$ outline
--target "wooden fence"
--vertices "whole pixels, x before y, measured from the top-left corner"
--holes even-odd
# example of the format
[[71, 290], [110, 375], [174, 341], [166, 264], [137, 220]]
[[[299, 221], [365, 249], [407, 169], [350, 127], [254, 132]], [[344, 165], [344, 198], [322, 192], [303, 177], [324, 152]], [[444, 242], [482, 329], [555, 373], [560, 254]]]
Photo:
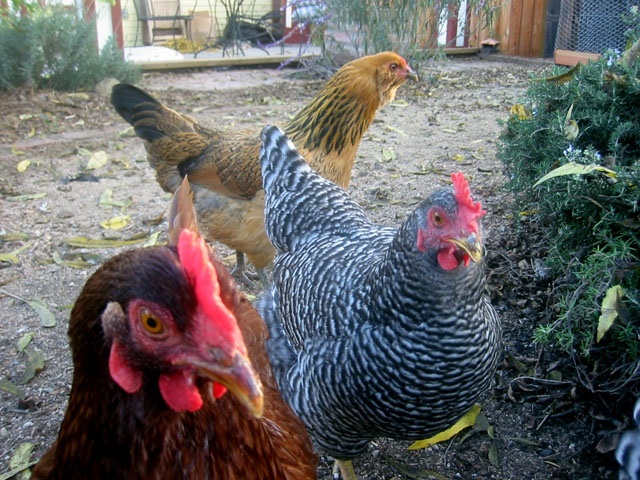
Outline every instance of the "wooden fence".
[[[467, 12], [465, 46], [470, 47], [480, 47], [482, 41], [492, 37], [500, 42], [499, 49], [501, 54], [528, 57], [544, 57], [546, 52], [553, 51], [553, 45], [545, 49], [548, 44], [553, 42], [554, 36], [547, 35], [547, 24], [549, 8], [559, 4], [559, 0], [493, 0], [488, 3], [487, 7], [495, 12], [493, 22], [489, 25], [485, 16], [486, 10], [473, 11]], [[455, 22], [449, 22], [448, 28], [455, 27]], [[447, 39], [452, 35], [448, 34]]]

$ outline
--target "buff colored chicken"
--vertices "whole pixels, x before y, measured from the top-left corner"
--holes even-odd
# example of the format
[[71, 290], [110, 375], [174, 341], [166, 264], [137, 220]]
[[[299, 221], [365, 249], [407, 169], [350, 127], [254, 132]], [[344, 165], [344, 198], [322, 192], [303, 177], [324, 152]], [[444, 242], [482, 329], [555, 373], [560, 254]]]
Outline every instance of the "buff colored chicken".
[[[260, 146], [259, 130], [227, 131], [206, 127], [187, 115], [171, 110], [143, 91], [131, 85], [119, 84], [114, 86], [111, 99], [116, 111], [134, 127], [136, 134], [145, 141], [150, 164], [156, 171], [157, 181], [164, 190], [172, 192], [180, 185], [183, 176], [188, 175], [194, 191], [194, 200], [201, 232], [209, 240], [218, 240], [237, 251], [236, 274], [244, 279], [244, 253], [257, 269], [263, 284], [268, 284], [263, 269], [271, 263], [276, 252], [264, 232], [264, 194], [258, 157]], [[397, 91], [408, 79], [417, 80], [417, 76], [404, 59], [395, 53], [385, 52], [360, 58], [345, 64], [324, 86], [311, 102], [284, 126], [284, 130], [314, 169], [343, 188], [347, 188], [360, 141], [372, 122], [377, 110], [393, 101]]]

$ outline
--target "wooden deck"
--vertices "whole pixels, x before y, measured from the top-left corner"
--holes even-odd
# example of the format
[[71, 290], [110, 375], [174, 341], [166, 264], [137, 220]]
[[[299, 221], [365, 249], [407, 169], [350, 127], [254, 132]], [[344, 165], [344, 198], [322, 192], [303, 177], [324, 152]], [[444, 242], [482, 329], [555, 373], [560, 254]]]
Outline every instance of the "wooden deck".
[[283, 49], [278, 46], [267, 50], [255, 48], [247, 48], [243, 50], [243, 54], [237, 54], [233, 56], [228, 56], [220, 49], [205, 50], [196, 54], [188, 53], [181, 54], [172, 49], [161, 47], [138, 47], [129, 49], [126, 53], [127, 59], [140, 66], [143, 71], [157, 71], [221, 67], [274, 66], [280, 65], [288, 61], [298, 61], [302, 59], [311, 58], [319, 54], [319, 48], [311, 46], [301, 46], [287, 46]]
[[274, 55], [255, 57], [235, 57], [213, 58], [187, 58], [183, 60], [152, 61], [144, 62], [135, 62], [141, 66], [143, 71], [151, 71], [174, 70], [198, 68], [231, 67], [257, 66], [268, 65], [280, 65], [292, 59], [297, 60], [308, 58], [312, 58], [316, 54], [304, 54], [300, 56], [282, 55]]
[[[273, 66], [277, 66], [289, 61], [295, 62], [311, 58], [320, 54], [319, 49], [313, 48], [301, 52], [300, 48], [288, 49], [282, 54], [279, 47], [268, 54], [264, 50], [254, 49], [248, 49], [245, 56], [229, 56], [223, 57], [221, 51], [199, 53], [196, 58], [191, 54], [183, 54], [184, 58], [170, 59], [154, 59], [144, 60], [142, 56], [132, 61], [140, 66], [144, 72], [204, 68], [230, 67]], [[470, 47], [472, 48], [445, 48], [444, 51], [447, 56], [469, 55], [475, 55], [480, 52], [480, 48]]]

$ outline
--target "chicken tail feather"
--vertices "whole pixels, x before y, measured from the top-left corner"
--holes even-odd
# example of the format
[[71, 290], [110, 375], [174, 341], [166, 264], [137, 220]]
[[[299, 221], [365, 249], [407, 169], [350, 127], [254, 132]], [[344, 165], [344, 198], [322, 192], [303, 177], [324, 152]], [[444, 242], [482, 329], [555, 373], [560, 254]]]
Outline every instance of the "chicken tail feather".
[[161, 138], [177, 133], [188, 133], [193, 132], [198, 124], [196, 120], [185, 114], [181, 114], [165, 106], [146, 92], [132, 85], [121, 83], [113, 86], [111, 97], [112, 104], [117, 112], [130, 124], [134, 127], [136, 135], [150, 143]]
[[112, 86], [111, 102], [118, 113], [129, 123], [133, 125], [136, 120], [136, 116], [140, 110], [140, 106], [145, 104], [152, 108], [161, 106], [160, 102], [144, 91], [132, 85], [121, 83]]

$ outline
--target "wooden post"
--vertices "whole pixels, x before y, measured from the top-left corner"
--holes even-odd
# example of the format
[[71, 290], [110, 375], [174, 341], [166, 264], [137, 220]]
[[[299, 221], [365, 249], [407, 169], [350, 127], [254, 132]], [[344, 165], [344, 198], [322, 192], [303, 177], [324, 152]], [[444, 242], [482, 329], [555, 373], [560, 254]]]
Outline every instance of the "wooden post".
[[455, 5], [450, 5], [448, 8], [448, 17], [446, 25], [446, 40], [445, 47], [456, 47], [458, 16], [458, 10]]
[[124, 56], [124, 35], [123, 28], [122, 9], [120, 0], [116, 0], [114, 4], [111, 8], [112, 25], [114, 34], [116, 38], [117, 47], [122, 51]]

